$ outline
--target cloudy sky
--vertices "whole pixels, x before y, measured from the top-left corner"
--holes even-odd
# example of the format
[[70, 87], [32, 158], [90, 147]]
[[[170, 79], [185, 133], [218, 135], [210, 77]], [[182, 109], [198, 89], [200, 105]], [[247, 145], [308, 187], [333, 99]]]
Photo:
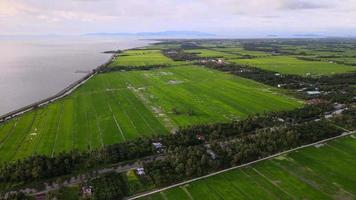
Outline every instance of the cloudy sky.
[[320, 33], [326, 35], [333, 35], [356, 36], [356, 0], [0, 0], [0, 34], [4, 35], [15, 34], [78, 34], [94, 32], [137, 32], [173, 30], [184, 31], [198, 31], [214, 33], [221, 35], [252, 35], [287, 34], [297, 34]]

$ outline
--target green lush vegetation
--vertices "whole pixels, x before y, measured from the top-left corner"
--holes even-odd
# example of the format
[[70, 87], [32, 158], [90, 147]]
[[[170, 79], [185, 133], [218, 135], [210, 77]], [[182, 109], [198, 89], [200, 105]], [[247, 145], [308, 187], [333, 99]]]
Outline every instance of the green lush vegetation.
[[272, 54], [261, 51], [250, 51], [243, 49], [245, 48], [239, 47], [232, 47], [228, 48], [214, 48], [214, 50], [218, 51], [225, 52], [233, 54], [235, 54], [243, 56], [252, 56], [259, 57], [272, 56], [270, 55]]
[[189, 50], [185, 50], [185, 52], [190, 53], [196, 54], [198, 56], [204, 58], [235, 58], [239, 56], [232, 54], [230, 52], [214, 51], [216, 50], [206, 49], [191, 49]]
[[[120, 199], [125, 196], [190, 179], [233, 166], [239, 165], [289, 149], [339, 135], [346, 131], [355, 129], [355, 74], [353, 64], [356, 43], [320, 42], [296, 40], [170, 40], [143, 48], [120, 52], [108, 66], [100, 69], [98, 74], [67, 97], [0, 124], [0, 187], [0, 198], [8, 191], [26, 187], [43, 188], [52, 181], [63, 183], [80, 174], [87, 174], [89, 178], [74, 187], [64, 187], [48, 194], [48, 198], [78, 199], [82, 192], [81, 187], [90, 186], [94, 189], [91, 199]], [[351, 199], [355, 197], [355, 176], [351, 167], [355, 165], [351, 152], [355, 149], [355, 136], [315, 148], [310, 148], [248, 167], [219, 175], [187, 185], [152, 195], [148, 199], [161, 199], [214, 198], [313, 199]], [[102, 170], [136, 161], [145, 169], [145, 175], [138, 175], [132, 170], [121, 173], [99, 174], [92, 170]], [[162, 148], [154, 148], [153, 141], [162, 143]], [[308, 91], [321, 91], [318, 95], [309, 95]], [[305, 106], [304, 102], [293, 97], [307, 100], [311, 105]], [[218, 61], [214, 58], [222, 58], [225, 62]], [[329, 113], [335, 113], [330, 119]]]
[[80, 193], [80, 188], [77, 186], [74, 186], [70, 187], [64, 187], [58, 190], [55, 190], [50, 192], [46, 195], [46, 199], [49, 200], [57, 199], [60, 200], [75, 200], [79, 199], [78, 196], [80, 196], [81, 192]]
[[174, 63], [174, 62], [160, 53], [160, 50], [127, 50], [120, 54], [116, 58], [109, 66], [110, 67], [128, 67], [126, 66], [133, 67], [138, 67], [156, 65], [169, 65]]
[[349, 72], [356, 71], [354, 67], [333, 63], [318, 61], [311, 61], [301, 60], [293, 57], [285, 56], [272, 56], [270, 57], [266, 57], [250, 59], [236, 59], [228, 60], [234, 63], [245, 65], [249, 65], [267, 70], [278, 72], [284, 74], [295, 74], [304, 76], [311, 75], [311, 76], [330, 75], [340, 73], [345, 73]]
[[99, 74], [78, 89], [72, 94], [64, 99], [40, 109], [33, 111], [0, 125], [0, 145], [1, 161], [14, 160], [36, 154], [52, 155], [53, 153], [77, 149], [81, 150], [100, 147], [106, 144], [111, 144], [133, 139], [142, 136], [165, 134], [181, 126], [219, 121], [227, 121], [245, 117], [251, 114], [274, 110], [292, 109], [302, 105], [299, 101], [282, 95], [276, 90], [256, 82], [196, 66], [183, 66], [157, 70], [121, 72]]
[[295, 152], [243, 168], [230, 171], [188, 184], [158, 193], [152, 195], [141, 199], [225, 199], [353, 199], [356, 195], [356, 175], [354, 171], [355, 162], [356, 136], [349, 136], [349, 137], [336, 140], [323, 145], [312, 147]]

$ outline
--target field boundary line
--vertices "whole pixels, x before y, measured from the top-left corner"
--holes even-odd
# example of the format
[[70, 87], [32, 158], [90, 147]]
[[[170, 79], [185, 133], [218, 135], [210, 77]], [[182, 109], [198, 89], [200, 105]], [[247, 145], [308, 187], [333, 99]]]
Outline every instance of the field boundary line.
[[246, 195], [244, 191], [243, 193], [243, 190], [234, 183], [233, 184], [232, 180], [225, 176], [227, 175], [223, 174], [222, 175], [224, 180], [226, 180], [229, 184], [231, 188], [233, 188], [239, 192], [247, 199], [251, 199], [247, 194]]
[[23, 145], [26, 140], [26, 139], [30, 133], [35, 121], [37, 118], [39, 114], [38, 115], [38, 111], [36, 111], [28, 127], [27, 127], [25, 132], [21, 138], [20, 142], [16, 148], [16, 149], [13, 153], [11, 159], [12, 160], [14, 159]]
[[275, 187], [284, 193], [288, 196], [292, 198], [293, 199], [297, 199], [294, 197], [295, 196], [291, 194], [282, 188], [277, 184], [273, 182], [274, 181], [269, 178], [264, 174], [258, 170], [254, 167], [252, 167], [252, 170], [257, 173], [257, 174], [268, 182]]
[[[146, 117], [143, 117], [137, 109], [136, 106], [133, 106], [134, 111], [136, 112], [141, 119], [145, 122], [146, 126], [152, 130], [154, 134], [155, 133], [157, 132], [149, 125], [149, 124], [145, 118]], [[129, 98], [127, 96], [123, 95], [127, 102], [131, 105], [133, 105]], [[136, 98], [135, 94], [134, 97]], [[139, 102], [142, 103], [143, 105], [143, 102]]]
[[[30, 126], [29, 125], [28, 131], [26, 131], [22, 140], [21, 141], [21, 142], [16, 149], [14, 155], [13, 153], [13, 158], [17, 158], [16, 157], [20, 151], [23, 147], [24, 143], [27, 143], [26, 140], [29, 136], [31, 134], [31, 130], [37, 127], [34, 127], [36, 120], [40, 120], [41, 118], [41, 116], [44, 112], [44, 110], [39, 110], [35, 111], [35, 113]], [[35, 141], [34, 143], [36, 143]]]
[[[120, 132], [121, 136], [122, 137], [124, 141], [126, 141], [126, 137], [125, 137], [121, 127], [112, 109], [111, 104], [107, 102], [107, 104], [111, 113], [112, 113], [112, 116], [117, 127]], [[114, 95], [114, 91], [112, 90], [106, 90], [105, 93], [108, 92], [109, 94], [109, 96], [113, 97]], [[110, 88], [111, 85], [107, 79], [105, 79], [105, 86], [108, 88]], [[106, 99], [108, 99], [107, 97], [106, 95]], [[125, 89], [127, 88], [122, 88]]]
[[55, 140], [52, 148], [51, 157], [53, 157], [55, 149], [56, 144], [57, 142], [58, 134], [60, 127], [60, 125], [63, 113], [64, 107], [64, 103], [60, 104], [62, 105], [61, 107], [59, 119], [57, 123], [57, 127], [56, 132]]
[[118, 122], [115, 115], [114, 114], [114, 113], [110, 104], [108, 102], [107, 104], [108, 106], [110, 111], [111, 111], [113, 118], [118, 129], [119, 130], [122, 137], [125, 142], [126, 140], [126, 139], [121, 128], [121, 127]]
[[[101, 147], [104, 147], [104, 144], [102, 131], [100, 126], [100, 122], [98, 116], [97, 109], [96, 111], [95, 105], [91, 107], [93, 107], [93, 109], [95, 116], [96, 125], [98, 129], [100, 138]], [[91, 102], [94, 104], [96, 103]]]
[[7, 140], [14, 131], [15, 127], [16, 128], [18, 121], [19, 120], [15, 120], [15, 121], [11, 128], [6, 135], [5, 138], [3, 138], [0, 142], [0, 149], [1, 151], [2, 147]]
[[312, 143], [308, 144], [278, 153], [253, 161], [240, 165], [236, 166], [216, 172], [211, 173], [203, 176], [192, 179], [182, 182], [168, 186], [163, 188], [157, 189], [140, 194], [135, 195], [127, 198], [127, 200], [132, 200], [151, 195], [152, 194], [170, 189], [175, 187], [180, 186], [194, 182], [203, 179], [216, 175], [236, 169], [242, 168], [259, 162], [267, 160], [286, 154], [302, 149], [309, 147], [311, 147], [315, 145], [327, 142], [340, 138], [353, 135], [356, 131], [351, 131], [349, 132], [345, 132], [341, 134], [340, 135], [325, 139]]
[[181, 190], [183, 190], [184, 194], [185, 192], [186, 194], [189, 198], [190, 200], [194, 200], [194, 199], [188, 190], [185, 186], [180, 186]]
[[[36, 140], [35, 144], [35, 148], [32, 150], [32, 154], [31, 154], [32, 156], [36, 154], [38, 147], [40, 143], [40, 140], [41, 142], [44, 134], [41, 134], [43, 133], [42, 131], [38, 131], [38, 132], [42, 132], [38, 134], [39, 136]], [[44, 126], [49, 120], [49, 118], [48, 113], [51, 111], [47, 110], [46, 109], [44, 119], [46, 120], [42, 120], [45, 122], [41, 124], [41, 128], [45, 129]], [[38, 129], [38, 130], [42, 130], [42, 129]]]
[[[283, 166], [279, 163], [273, 160], [272, 159], [271, 164], [275, 166], [281, 170], [301, 181], [303, 183], [316, 190], [322, 194], [326, 196], [331, 196], [325, 192], [321, 190], [321, 189], [307, 181], [309, 180], [309, 179], [303, 176], [297, 175], [299, 174], [294, 172], [290, 170], [289, 170], [284, 166]], [[325, 181], [324, 178], [323, 181]]]
[[[141, 101], [143, 105], [149, 112], [153, 114], [153, 115], [162, 126], [169, 131], [175, 129], [174, 123], [172, 121], [168, 116], [167, 113], [163, 112], [163, 110], [158, 107], [160, 106], [158, 106], [145, 97], [145, 94], [140, 94], [137, 92], [133, 90], [133, 94]], [[153, 107], [156, 108], [162, 112], [166, 117], [160, 116], [154, 111]], [[153, 86], [151, 85], [146, 85], [146, 88], [151, 87]], [[165, 123], [164, 121], [165, 119], [169, 121]]]
[[279, 198], [276, 195], [269, 190], [264, 187], [260, 182], [255, 180], [252, 176], [244, 171], [240, 168], [239, 170], [238, 168], [239, 172], [240, 172], [246, 177], [249, 179], [251, 179], [252, 182], [260, 187], [260, 189], [261, 189], [267, 193], [272, 196], [276, 199]]
[[[138, 133], [139, 133], [138, 128], [137, 128], [129, 114], [128, 114], [126, 109], [124, 109], [121, 102], [120, 101], [116, 101], [118, 102], [117, 104], [120, 108], [120, 110], [124, 113], [131, 125], [137, 132]], [[117, 98], [114, 94], [114, 98], [118, 99]], [[121, 93], [117, 93], [120, 95], [121, 95]]]

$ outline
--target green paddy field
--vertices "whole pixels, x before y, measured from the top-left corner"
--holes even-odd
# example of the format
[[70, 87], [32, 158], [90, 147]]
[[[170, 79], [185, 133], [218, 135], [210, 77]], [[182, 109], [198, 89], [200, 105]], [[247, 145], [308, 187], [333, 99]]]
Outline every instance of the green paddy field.
[[161, 54], [159, 50], [142, 50], [138, 49], [136, 50], [130, 50], [126, 51], [123, 53], [119, 54], [119, 57], [112, 62], [109, 66], [110, 67], [117, 67], [128, 66], [139, 67], [143, 66], [160, 65], [164, 65], [171, 64], [175, 63], [175, 62]]
[[268, 56], [270, 57], [265, 57], [250, 59], [233, 59], [227, 60], [237, 64], [248, 65], [280, 73], [285, 74], [292, 74], [304, 76], [311, 75], [311, 76], [330, 75], [341, 73], [353, 72], [356, 71], [356, 67], [339, 64], [320, 61], [310, 61], [302, 60], [289, 56]]
[[278, 157], [243, 168], [230, 171], [161, 192], [139, 199], [156, 200], [165, 200], [204, 199], [208, 200], [223, 199], [325, 199], [356, 199], [356, 174], [355, 170], [356, 162], [356, 136], [352, 135], [329, 142], [321, 146], [311, 147], [294, 152], [287, 155]]
[[303, 105], [300, 101], [283, 95], [283, 92], [250, 80], [197, 66], [180, 66], [155, 70], [143, 71], [115, 72], [99, 74], [87, 82], [70, 95], [45, 107], [29, 112], [0, 125], [0, 162], [14, 160], [36, 154], [52, 155], [56, 153], [73, 149], [81, 150], [100, 147], [104, 145], [134, 139], [140, 136], [147, 136], [170, 133], [180, 126], [203, 123], [210, 123], [240, 119], [254, 113], [261, 113], [266, 111], [294, 109]]

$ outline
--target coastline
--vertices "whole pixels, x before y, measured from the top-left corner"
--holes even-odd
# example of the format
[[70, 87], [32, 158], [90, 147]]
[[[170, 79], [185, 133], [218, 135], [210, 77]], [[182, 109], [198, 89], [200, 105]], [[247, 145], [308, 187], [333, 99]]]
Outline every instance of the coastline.
[[109, 59], [108, 61], [102, 64], [91, 70], [91, 72], [87, 74], [78, 80], [72, 83], [54, 95], [44, 99], [38, 101], [10, 112], [7, 113], [0, 116], [0, 124], [19, 116], [24, 114], [30, 111], [47, 105], [48, 104], [61, 99], [72, 93], [73, 91], [82, 85], [87, 81], [90, 79], [99, 72], [101, 68], [105, 67], [119, 54], [113, 54]]
[[[104, 63], [96, 67], [84, 76], [76, 81], [75, 81], [54, 95], [48, 97], [30, 104], [19, 108], [9, 112], [2, 115], [0, 115], [0, 124], [2, 124], [14, 118], [22, 115], [32, 110], [46, 106], [48, 104], [61, 99], [67, 96], [73, 92], [76, 89], [82, 85], [96, 75], [96, 74], [101, 71], [99, 70], [105, 67], [111, 62], [112, 62], [114, 58], [118, 56], [118, 53], [113, 53], [113, 55]], [[147, 46], [149, 44], [146, 44], [141, 46], [133, 48], [123, 49], [122, 48], [123, 52], [125, 50], [139, 48]], [[148, 43], [150, 44], [154, 43], [153, 41], [152, 43]]]

